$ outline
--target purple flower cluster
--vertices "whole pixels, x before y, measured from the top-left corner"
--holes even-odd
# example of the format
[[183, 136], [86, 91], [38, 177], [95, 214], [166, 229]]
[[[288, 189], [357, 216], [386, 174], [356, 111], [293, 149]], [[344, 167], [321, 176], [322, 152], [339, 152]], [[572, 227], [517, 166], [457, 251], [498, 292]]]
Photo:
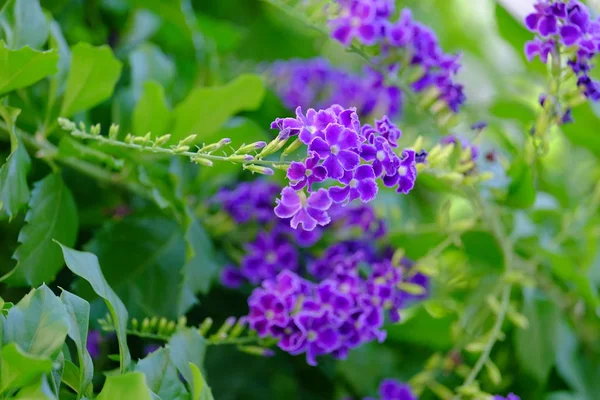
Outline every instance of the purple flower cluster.
[[512, 393], [511, 393], [504, 397], [503, 397], [499, 395], [494, 396], [493, 400], [520, 400], [520, 397]]
[[[302, 162], [293, 162], [288, 169], [287, 177], [290, 181], [290, 186], [284, 188], [275, 208], [275, 214], [282, 219], [290, 218], [290, 226], [295, 229], [301, 226], [304, 230], [311, 231], [318, 226], [324, 226], [330, 223], [332, 217], [327, 213], [334, 203], [346, 204], [356, 199], [364, 203], [372, 201], [378, 192], [378, 180], [382, 181], [386, 187], [395, 188], [397, 192], [406, 194], [412, 190], [417, 176], [415, 151], [407, 149], [403, 150], [400, 157], [394, 150], [398, 145], [397, 141], [401, 136], [400, 130], [385, 116], [373, 126], [366, 124], [362, 128], [355, 108], [344, 108], [336, 104], [326, 109], [318, 110], [310, 109], [304, 114], [299, 106], [296, 111], [296, 118], [277, 118], [270, 127], [280, 130], [279, 138], [295, 136], [307, 146], [307, 158]], [[333, 180], [339, 184], [328, 189], [320, 188], [314, 192], [313, 184], [328, 179]]]
[[578, 78], [577, 85], [581, 87], [586, 97], [594, 101], [600, 100], [600, 82], [591, 78], [589, 72], [593, 66], [591, 60], [600, 50], [600, 19], [591, 19], [587, 6], [576, 0], [558, 1], [538, 0], [534, 12], [525, 17], [525, 23], [527, 27], [538, 35], [534, 40], [527, 42], [525, 46], [525, 54], [530, 61], [537, 56], [546, 64], [550, 55], [556, 55], [559, 50], [559, 46], [564, 46], [573, 50], [574, 55], [568, 61], [568, 65]]
[[[409, 385], [405, 384], [393, 379], [384, 379], [380, 385], [379, 389], [379, 400], [417, 400], [417, 396], [413, 393]], [[369, 397], [362, 400], [378, 400], [378, 399]]]
[[221, 189], [212, 199], [212, 203], [220, 205], [234, 220], [237, 223], [247, 223], [251, 221], [255, 221], [259, 223], [265, 223], [272, 220], [274, 199], [280, 189], [276, 184], [260, 180], [252, 182], [246, 182], [240, 183], [234, 190], [226, 189]]
[[286, 107], [293, 109], [300, 107], [306, 108], [311, 107], [326, 108], [334, 104], [340, 104], [346, 107], [355, 106], [360, 116], [387, 114], [392, 117], [396, 116], [400, 113], [402, 106], [402, 94], [399, 88], [386, 85], [382, 74], [369, 67], [365, 67], [361, 74], [356, 74], [334, 67], [327, 61], [321, 58], [313, 59], [298, 59], [275, 62], [270, 69], [270, 74], [273, 78], [273, 85], [278, 95]]
[[[250, 327], [256, 331], [260, 337], [273, 337], [278, 339], [278, 347], [293, 355], [306, 354], [307, 364], [317, 365], [316, 356], [330, 354], [335, 358], [344, 359], [350, 350], [364, 343], [376, 340], [383, 341], [387, 335], [383, 329], [384, 313], [388, 311], [391, 321], [399, 320], [399, 309], [406, 304], [407, 294], [401, 290], [399, 285], [403, 282], [403, 266], [393, 266], [389, 260], [365, 265], [361, 251], [352, 256], [340, 258], [329, 276], [317, 283], [311, 282], [288, 270], [282, 271], [275, 279], [264, 281], [262, 285], [254, 290], [249, 300], [250, 311], [248, 317]], [[369, 274], [363, 276], [366, 267]]]
[[[412, 67], [420, 68], [423, 72], [422, 76], [417, 81], [412, 83], [412, 87], [415, 91], [420, 92], [431, 89], [437, 90], [440, 99], [444, 101], [453, 112], [457, 112], [466, 99], [464, 94], [462, 85], [455, 83], [454, 78], [460, 67], [459, 56], [447, 54], [442, 50], [435, 33], [428, 26], [413, 20], [410, 9], [402, 10], [399, 19], [393, 23], [390, 19], [394, 10], [394, 0], [338, 0], [340, 8], [338, 15], [329, 22], [332, 37], [346, 46], [350, 46], [355, 39], [364, 46], [380, 45], [384, 56], [388, 59], [392, 56], [396, 56]], [[399, 64], [387, 68], [395, 72]]]

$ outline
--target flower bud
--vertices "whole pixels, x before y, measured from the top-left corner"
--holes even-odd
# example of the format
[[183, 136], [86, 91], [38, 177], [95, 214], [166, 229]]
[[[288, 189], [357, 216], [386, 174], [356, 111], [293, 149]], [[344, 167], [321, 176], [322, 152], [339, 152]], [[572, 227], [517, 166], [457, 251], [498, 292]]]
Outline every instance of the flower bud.
[[270, 168], [262, 166], [251, 164], [248, 165], [244, 164], [243, 168], [252, 172], [270, 176], [270, 175], [274, 175], [274, 171]]
[[170, 140], [171, 136], [171, 134], [168, 134], [161, 136], [156, 139], [153, 145], [153, 147], [159, 147], [165, 144]]
[[100, 134], [101, 130], [101, 126], [98, 122], [97, 124], [91, 126], [90, 129], [90, 134], [94, 136], [98, 136]]
[[295, 151], [303, 145], [303, 143], [297, 137], [283, 152], [283, 156], [289, 155]]
[[212, 327], [213, 321], [211, 318], [206, 318], [201, 324], [199, 328], [199, 332], [202, 336], [206, 336], [206, 334], [210, 329]]
[[211, 160], [204, 158], [201, 156], [196, 156], [192, 158], [192, 161], [200, 165], [211, 167], [213, 166], [213, 162]]
[[248, 354], [260, 356], [265, 357], [271, 357], [275, 355], [275, 352], [271, 349], [261, 347], [257, 346], [238, 346], [237, 349]]
[[254, 160], [254, 156], [246, 154], [245, 155], [241, 154], [234, 154], [227, 157], [227, 160], [234, 162], [237, 162], [242, 163], [252, 161]]
[[109, 129], [108, 137], [113, 140], [116, 139], [119, 133], [120, 126], [117, 124], [111, 124], [110, 128]]
[[196, 134], [193, 134], [183, 139], [179, 142], [179, 145], [187, 145], [191, 144], [195, 140], [197, 136]]
[[241, 146], [236, 152], [238, 154], [244, 154], [255, 150], [262, 149], [267, 146], [267, 143], [263, 141], [259, 141], [254, 143], [246, 145]]
[[61, 128], [68, 131], [72, 131], [76, 129], [76, 124], [72, 121], [66, 118], [64, 118], [60, 117], [59, 119], [58, 117], [58, 123]]

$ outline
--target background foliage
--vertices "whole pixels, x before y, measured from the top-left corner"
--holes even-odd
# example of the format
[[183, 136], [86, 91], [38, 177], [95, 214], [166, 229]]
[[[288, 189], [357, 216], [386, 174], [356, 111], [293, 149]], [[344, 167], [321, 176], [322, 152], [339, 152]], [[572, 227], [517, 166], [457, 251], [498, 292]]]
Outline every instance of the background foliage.
[[[599, 256], [600, 148], [598, 106], [586, 103], [573, 110], [575, 123], [551, 131], [548, 155], [539, 158], [527, 153], [526, 136], [538, 113], [538, 95], [545, 90], [546, 68], [540, 63], [526, 63], [521, 49], [531, 35], [503, 5], [492, 0], [399, 0], [397, 5], [410, 7], [418, 19], [434, 27], [446, 51], [464, 51], [464, 67], [459, 77], [469, 98], [464, 113], [470, 121], [486, 120], [490, 125], [478, 140], [483, 153], [493, 152], [493, 160], [482, 159], [477, 168], [495, 175], [480, 191], [487, 208], [478, 211], [468, 199], [474, 195], [434, 176], [422, 175], [410, 196], [381, 195], [374, 206], [390, 225], [389, 241], [417, 260], [443, 245], [432, 257], [437, 274], [431, 298], [407, 311], [402, 323], [388, 327], [388, 341], [357, 348], [346, 361], [323, 360], [317, 368], [307, 366], [303, 358], [280, 353], [271, 358], [260, 358], [231, 346], [216, 346], [197, 331], [180, 326], [166, 335], [169, 345], [144, 358], [144, 345], [162, 341], [126, 335], [132, 318], [187, 318], [188, 326], [197, 326], [210, 316], [218, 327], [227, 317], [247, 314], [247, 293], [222, 288], [217, 277], [226, 260], [228, 241], [206, 207], [206, 201], [222, 186], [254, 178], [251, 173], [232, 163], [215, 163], [214, 167], [196, 166], [183, 159], [87, 144], [70, 137], [56, 122], [59, 116], [90, 124], [120, 124], [120, 134], [170, 133], [176, 142], [195, 132], [197, 143], [212, 143], [229, 136], [234, 146], [275, 137], [267, 128], [274, 117], [289, 115], [261, 72], [268, 61], [324, 55], [334, 63], [359, 69], [362, 60], [267, 2], [252, 0], [191, 1], [117, 0], [9, 0], [0, 11], [0, 95], [4, 96], [0, 126], [0, 183], [1, 365], [0, 398], [79, 398], [99, 393], [98, 398], [210, 399], [205, 376], [216, 399], [327, 399], [374, 394], [381, 379], [388, 377], [426, 382], [422, 398], [451, 398], [443, 389], [463, 384], [455, 369], [475, 363], [494, 323], [500, 285], [507, 280], [514, 286], [502, 332], [479, 383], [490, 394], [512, 391], [529, 400], [594, 400], [600, 392]], [[434, 144], [438, 138], [423, 115], [409, 103], [401, 124], [405, 137], [425, 136]], [[89, 325], [96, 330], [108, 311], [116, 335], [105, 337], [103, 357], [92, 361], [86, 346]], [[495, 215], [501, 227], [488, 225], [487, 213]], [[503, 273], [505, 264], [512, 265], [512, 275]], [[468, 132], [467, 124], [455, 130]]]

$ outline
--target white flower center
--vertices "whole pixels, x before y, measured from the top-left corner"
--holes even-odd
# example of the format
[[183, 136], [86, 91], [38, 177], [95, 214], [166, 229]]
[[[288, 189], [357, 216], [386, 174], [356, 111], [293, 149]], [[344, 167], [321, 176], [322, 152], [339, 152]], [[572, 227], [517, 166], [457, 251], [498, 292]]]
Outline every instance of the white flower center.
[[359, 181], [357, 179], [353, 178], [349, 183], [349, 186], [352, 188], [356, 188], [358, 185]]
[[337, 155], [339, 153], [340, 149], [341, 148], [337, 145], [332, 145], [334, 146], [331, 146], [330, 150], [332, 154]]
[[307, 340], [310, 342], [312, 342], [316, 340], [317, 338], [317, 333], [313, 330], [311, 330], [307, 332]]
[[408, 170], [406, 166], [400, 166], [398, 169], [398, 174], [401, 176], [405, 176], [407, 174]]
[[382, 161], [386, 158], [386, 155], [384, 151], [382, 150], [378, 151], [377, 150], [376, 158], [377, 156], [377, 160]]
[[306, 169], [305, 172], [305, 176], [308, 177], [312, 175], [313, 171], [310, 169]]

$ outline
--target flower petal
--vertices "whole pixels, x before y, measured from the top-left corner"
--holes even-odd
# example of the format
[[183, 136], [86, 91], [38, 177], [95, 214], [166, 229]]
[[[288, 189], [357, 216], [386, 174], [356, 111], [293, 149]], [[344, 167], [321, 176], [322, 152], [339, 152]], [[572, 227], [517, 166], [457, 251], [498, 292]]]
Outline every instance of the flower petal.
[[348, 197], [350, 193], [350, 188], [349, 186], [341, 187], [335, 186], [333, 186], [329, 188], [329, 194], [331, 199], [336, 203], [341, 203], [345, 201]]
[[287, 178], [293, 181], [298, 181], [306, 177], [306, 168], [304, 164], [300, 162], [295, 162], [295, 161], [290, 164], [290, 165], [287, 171]]
[[329, 177], [334, 179], [338, 179], [342, 178], [344, 174], [344, 170], [337, 157], [332, 155], [327, 158], [323, 164], [327, 171]]
[[316, 228], [317, 222], [305, 209], [300, 209], [294, 216], [291, 221], [290, 224], [292, 228], [297, 229], [300, 224], [304, 230], [311, 231]]
[[337, 158], [344, 170], [349, 171], [353, 170], [359, 166], [360, 162], [360, 157], [355, 152], [347, 150], [341, 150], [338, 155]]
[[309, 207], [324, 211], [328, 210], [331, 206], [332, 202], [330, 198], [326, 189], [321, 188], [317, 191], [311, 194], [308, 199], [307, 203]]
[[309, 145], [309, 150], [314, 152], [320, 156], [321, 158], [325, 158], [329, 156], [331, 153], [329, 144], [319, 137], [315, 137]]
[[364, 202], [369, 202], [375, 199], [378, 189], [377, 183], [373, 180], [364, 180], [359, 182], [357, 189], [360, 194], [360, 199]]
[[375, 179], [375, 174], [372, 166], [368, 165], [360, 165], [356, 170], [354, 176], [354, 178], [360, 181], [362, 180], [371, 179], [371, 180]]

